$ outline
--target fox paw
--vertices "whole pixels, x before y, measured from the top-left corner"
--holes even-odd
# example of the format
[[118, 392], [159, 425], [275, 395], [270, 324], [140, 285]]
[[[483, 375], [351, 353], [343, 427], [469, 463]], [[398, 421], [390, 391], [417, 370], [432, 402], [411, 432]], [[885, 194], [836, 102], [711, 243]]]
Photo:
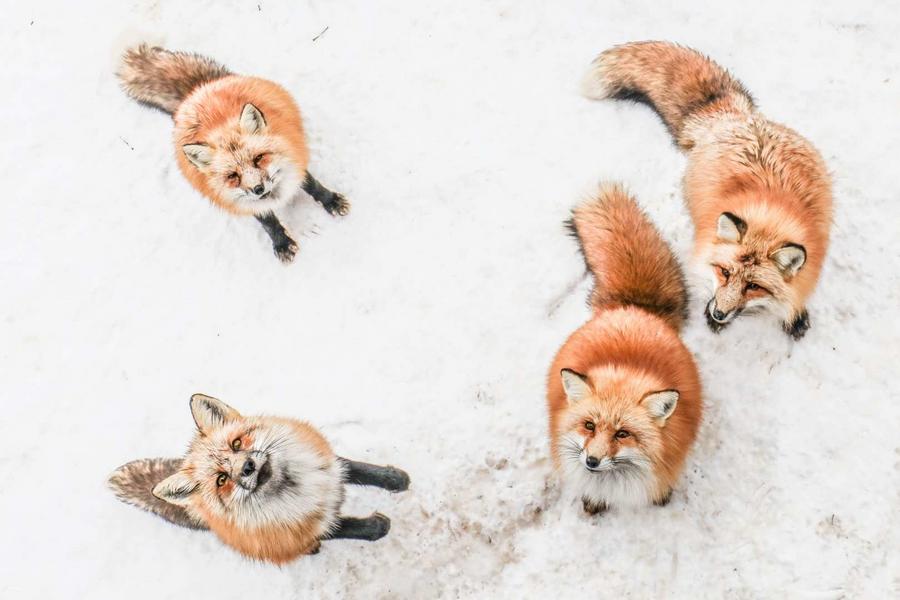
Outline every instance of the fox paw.
[[589, 515], [594, 516], [604, 513], [608, 510], [608, 505], [604, 502], [595, 502], [585, 498], [582, 499], [583, 508], [584, 512]]
[[299, 248], [296, 242], [290, 239], [284, 241], [274, 245], [273, 249], [276, 255], [283, 263], [287, 264], [293, 261]]
[[811, 325], [808, 312], [804, 310], [797, 316], [793, 322], [789, 323], [785, 322], [783, 325], [784, 331], [795, 340], [799, 340], [804, 337]]
[[410, 482], [410, 477], [405, 471], [392, 467], [388, 466], [389, 473], [386, 474], [384, 480], [385, 484], [384, 489], [393, 492], [400, 492], [405, 491], [409, 488]]
[[328, 211], [328, 213], [334, 216], [346, 216], [350, 210], [350, 202], [345, 197], [338, 193], [334, 193], [330, 203], [324, 204], [324, 208]]
[[370, 541], [374, 541], [382, 538], [387, 535], [391, 527], [391, 521], [385, 514], [375, 512], [369, 519], [372, 525]]

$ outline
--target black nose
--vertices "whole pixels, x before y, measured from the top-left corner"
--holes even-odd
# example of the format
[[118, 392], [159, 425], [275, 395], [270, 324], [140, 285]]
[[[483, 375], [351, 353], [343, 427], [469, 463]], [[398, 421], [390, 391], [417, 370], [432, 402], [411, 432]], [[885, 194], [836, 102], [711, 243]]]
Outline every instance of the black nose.
[[246, 477], [254, 473], [256, 466], [252, 459], [247, 459], [242, 468], [241, 471], [242, 476]]
[[713, 312], [713, 316], [715, 319], [720, 321], [725, 319], [726, 315], [726, 314], [716, 308]]
[[592, 456], [588, 456], [586, 459], [586, 463], [589, 468], [596, 468], [600, 463], [600, 462], [596, 457]]
[[265, 189], [263, 184], [259, 184], [252, 189], [253, 193], [257, 195], [261, 195], [264, 191]]

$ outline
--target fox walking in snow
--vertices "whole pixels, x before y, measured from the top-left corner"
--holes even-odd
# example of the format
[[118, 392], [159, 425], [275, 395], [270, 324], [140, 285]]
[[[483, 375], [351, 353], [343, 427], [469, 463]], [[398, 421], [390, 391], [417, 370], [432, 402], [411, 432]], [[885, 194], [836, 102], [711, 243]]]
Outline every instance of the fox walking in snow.
[[373, 541], [384, 537], [390, 529], [390, 520], [379, 512], [365, 518], [340, 516], [345, 483], [376, 486], [394, 492], [405, 491], [409, 485], [409, 476], [402, 470], [352, 461], [337, 457], [321, 434], [307, 423], [298, 420], [265, 416], [245, 417], [220, 400], [196, 393], [191, 399], [191, 410], [198, 430], [184, 459], [142, 459], [125, 464], [113, 473], [108, 483], [120, 500], [156, 514], [173, 523], [190, 528], [211, 530], [225, 543], [248, 557], [280, 564], [318, 551], [321, 540], [346, 538]]
[[263, 79], [233, 74], [215, 61], [198, 55], [141, 45], [126, 51], [117, 74], [126, 93], [140, 102], [161, 110], [173, 116], [176, 159], [182, 172], [191, 184], [217, 206], [237, 215], [252, 215], [260, 222], [272, 241], [276, 255], [285, 263], [294, 259], [298, 246], [272, 211], [287, 205], [301, 187], [332, 215], [347, 215], [350, 205], [344, 197], [325, 188], [307, 171], [309, 155], [299, 109], [289, 93], [277, 84]]
[[708, 325], [717, 332], [741, 313], [765, 308], [780, 316], [785, 332], [799, 340], [811, 326], [805, 304], [816, 285], [828, 245], [832, 214], [831, 180], [821, 156], [808, 141], [789, 128], [773, 122], [760, 114], [746, 89], [717, 64], [694, 50], [665, 42], [637, 42], [614, 47], [598, 55], [584, 82], [584, 93], [591, 98], [630, 99], [647, 103], [660, 115], [678, 146], [688, 154], [688, 165], [684, 180], [684, 195], [695, 225], [695, 258], [700, 268], [708, 271], [714, 292], [705, 309]]
[[604, 184], [597, 197], [574, 210], [570, 227], [579, 241], [585, 262], [595, 281], [591, 296], [592, 318], [571, 335], [556, 355], [548, 376], [548, 411], [552, 458], [565, 483], [581, 497], [585, 511], [594, 515], [616, 505], [666, 504], [696, 435], [701, 416], [701, 387], [695, 362], [677, 333], [684, 320], [687, 300], [681, 271], [671, 251], [636, 203], [619, 185]]

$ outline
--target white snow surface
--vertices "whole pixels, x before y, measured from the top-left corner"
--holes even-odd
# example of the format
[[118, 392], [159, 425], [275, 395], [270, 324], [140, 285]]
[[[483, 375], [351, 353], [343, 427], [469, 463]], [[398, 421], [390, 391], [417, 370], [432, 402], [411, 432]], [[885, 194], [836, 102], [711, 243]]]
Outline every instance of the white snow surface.
[[[900, 143], [900, 11], [888, 2], [537, 2], [214, 1], [6, 2], [0, 22], [4, 201], [0, 206], [0, 394], [3, 411], [0, 459], [0, 598], [109, 598], [885, 598], [900, 595], [900, 387], [897, 382], [900, 353], [900, 193], [896, 182]], [[743, 80], [767, 115], [798, 130], [816, 144], [833, 172], [836, 207], [831, 250], [810, 309], [813, 326], [804, 340], [793, 343], [770, 317], [743, 318], [716, 336], [700, 318], [705, 297], [695, 292], [684, 337], [700, 365], [705, 389], [703, 426], [670, 505], [587, 517], [550, 476], [544, 395], [546, 371], [561, 342], [588, 317], [582, 261], [561, 223], [601, 178], [621, 180], [633, 191], [684, 262], [690, 257], [692, 227], [680, 197], [684, 161], [655, 115], [642, 105], [587, 101], [577, 90], [591, 58], [612, 44], [641, 39], [675, 40], [709, 54]], [[319, 426], [341, 456], [404, 467], [413, 479], [408, 493], [351, 488], [343, 511], [354, 516], [381, 510], [394, 521], [390, 535], [379, 542], [327, 541], [321, 553], [279, 568], [246, 560], [206, 533], [183, 530], [117, 501], [104, 484], [111, 470], [132, 458], [181, 455], [193, 431], [187, 398], [202, 390], [244, 411], [301, 417]], [[122, 49], [144, 40], [217, 58], [235, 71], [277, 80], [294, 94], [305, 116], [312, 151], [311, 172], [354, 202], [350, 216], [336, 220], [303, 195], [285, 217], [302, 246], [294, 265], [281, 265], [257, 222], [221, 213], [191, 189], [174, 165], [170, 119], [125, 97], [112, 74]]]

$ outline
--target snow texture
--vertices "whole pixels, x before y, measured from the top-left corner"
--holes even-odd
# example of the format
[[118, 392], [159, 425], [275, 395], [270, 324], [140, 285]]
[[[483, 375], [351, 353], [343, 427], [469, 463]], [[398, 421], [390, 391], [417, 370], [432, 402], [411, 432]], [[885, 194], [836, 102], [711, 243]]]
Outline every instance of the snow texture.
[[[900, 141], [900, 11], [888, 2], [559, 2], [89, 1], [6, 2], [0, 22], [2, 110], [0, 152], [6, 200], [0, 206], [0, 374], [3, 414], [0, 461], [1, 598], [677, 598], [888, 598], [900, 594], [900, 387], [897, 382], [900, 353], [900, 200], [896, 180]], [[747, 85], [766, 114], [799, 130], [818, 146], [834, 174], [836, 208], [832, 248], [810, 310], [813, 326], [804, 340], [793, 343], [770, 317], [745, 318], [715, 336], [700, 318], [705, 298], [694, 293], [685, 340], [696, 355], [706, 388], [702, 431], [669, 506], [587, 517], [550, 477], [544, 396], [546, 370], [563, 339], [588, 317], [583, 264], [561, 222], [600, 179], [621, 180], [633, 191], [683, 260], [689, 259], [692, 231], [679, 191], [685, 161], [652, 111], [634, 104], [588, 101], [577, 90], [591, 58], [614, 43], [663, 38], [696, 47], [725, 65]], [[181, 455], [193, 431], [187, 398], [198, 390], [219, 397], [245, 412], [300, 416], [319, 426], [341, 456], [404, 467], [414, 482], [406, 494], [351, 488], [344, 512], [357, 516], [379, 509], [394, 520], [390, 536], [378, 542], [326, 541], [321, 553], [278, 568], [245, 560], [207, 533], [182, 530], [117, 501], [104, 485], [109, 471], [132, 458]], [[111, 74], [123, 48], [142, 40], [210, 55], [236, 71], [277, 80], [294, 94], [306, 117], [315, 176], [354, 202], [348, 218], [334, 219], [303, 195], [287, 213], [302, 247], [294, 265], [280, 265], [258, 223], [219, 212], [189, 187], [173, 163], [170, 119], [126, 98]]]

